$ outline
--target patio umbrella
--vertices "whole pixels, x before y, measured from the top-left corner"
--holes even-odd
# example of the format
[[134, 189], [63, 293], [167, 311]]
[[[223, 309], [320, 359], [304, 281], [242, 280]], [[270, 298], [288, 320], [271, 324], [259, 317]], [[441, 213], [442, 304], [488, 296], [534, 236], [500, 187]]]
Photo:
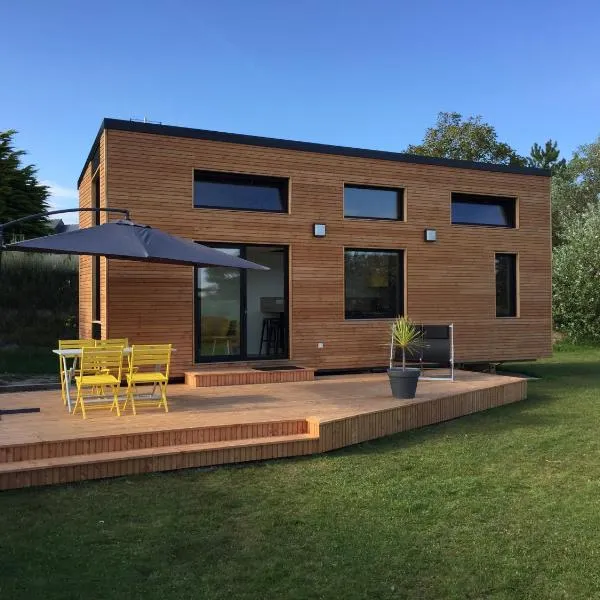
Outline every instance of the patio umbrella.
[[201, 267], [211, 266], [263, 270], [269, 270], [267, 267], [230, 255], [226, 253], [167, 233], [149, 226], [137, 224], [126, 219], [82, 229], [5, 245], [4, 250], [28, 252], [44, 252], [58, 254], [96, 255], [114, 259], [135, 260], [148, 262], [190, 265]]

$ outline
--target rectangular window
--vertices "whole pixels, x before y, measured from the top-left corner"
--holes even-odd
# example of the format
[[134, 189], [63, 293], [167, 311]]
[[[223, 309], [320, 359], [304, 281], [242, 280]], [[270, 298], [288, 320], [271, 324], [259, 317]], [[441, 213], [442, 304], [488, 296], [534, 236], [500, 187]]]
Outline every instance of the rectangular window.
[[499, 196], [493, 196], [474, 194], [457, 193], [453, 192], [451, 197], [452, 209], [452, 224], [483, 225], [488, 226], [512, 228], [516, 228], [516, 198]]
[[357, 218], [378, 219], [399, 220], [403, 220], [403, 189], [398, 189], [362, 186], [356, 185], [344, 185], [344, 218]]
[[231, 174], [214, 172], [194, 171], [194, 206], [199, 207], [254, 211], [287, 212], [288, 196], [288, 179], [251, 175]]
[[345, 249], [345, 319], [356, 319], [391, 318], [403, 314], [403, 251], [379, 250]]
[[517, 258], [515, 254], [503, 254], [495, 254], [496, 288], [496, 317], [517, 317]]

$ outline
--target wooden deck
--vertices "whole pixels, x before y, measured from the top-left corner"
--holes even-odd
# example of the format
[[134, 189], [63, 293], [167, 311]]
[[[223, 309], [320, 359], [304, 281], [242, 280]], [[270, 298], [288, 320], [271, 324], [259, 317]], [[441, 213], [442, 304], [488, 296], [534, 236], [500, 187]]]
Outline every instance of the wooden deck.
[[137, 416], [127, 414], [119, 418], [106, 410], [90, 411], [87, 421], [66, 412], [56, 391], [0, 394], [0, 408], [40, 407], [40, 413], [5, 415], [0, 422], [0, 490], [150, 472], [242, 462], [319, 453], [525, 399], [528, 382], [519, 378], [458, 371], [456, 383], [421, 381], [415, 400], [398, 401], [391, 397], [387, 375], [361, 375], [321, 378], [305, 382], [243, 385], [194, 389], [184, 385], [173, 385], [169, 387], [170, 410], [169, 414], [153, 409], [140, 409]]

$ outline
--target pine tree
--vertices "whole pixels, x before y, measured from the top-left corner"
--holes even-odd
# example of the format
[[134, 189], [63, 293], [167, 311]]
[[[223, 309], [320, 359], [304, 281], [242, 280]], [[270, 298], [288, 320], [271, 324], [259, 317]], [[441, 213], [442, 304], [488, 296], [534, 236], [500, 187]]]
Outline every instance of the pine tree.
[[[38, 182], [35, 167], [31, 165], [24, 166], [21, 160], [26, 152], [22, 150], [16, 150], [13, 145], [14, 130], [0, 132], [0, 224], [25, 216], [47, 211], [49, 207], [47, 201], [49, 194], [48, 188]], [[6, 232], [7, 236], [14, 234], [22, 234], [26, 237], [35, 237], [44, 235], [49, 232], [48, 222], [46, 218], [41, 218], [12, 227]]]
[[565, 159], [559, 160], [560, 152], [557, 145], [557, 142], [549, 139], [543, 148], [538, 144], [534, 143], [531, 149], [528, 161], [529, 166], [551, 170], [554, 173], [563, 168], [566, 164]]

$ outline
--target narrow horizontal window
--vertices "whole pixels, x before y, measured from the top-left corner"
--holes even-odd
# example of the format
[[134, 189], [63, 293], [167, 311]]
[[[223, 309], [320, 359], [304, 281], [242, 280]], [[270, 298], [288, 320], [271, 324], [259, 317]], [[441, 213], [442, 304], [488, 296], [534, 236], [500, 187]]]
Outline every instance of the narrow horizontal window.
[[496, 317], [517, 317], [517, 258], [515, 254], [508, 254], [495, 254], [496, 287]]
[[393, 318], [403, 313], [403, 251], [379, 250], [345, 249], [345, 319], [352, 319]]
[[403, 189], [398, 189], [349, 185], [344, 185], [344, 218], [363, 218], [378, 219], [403, 220]]
[[255, 211], [287, 212], [288, 196], [288, 179], [261, 176], [199, 171], [195, 171], [194, 176], [194, 207], [214, 208]]
[[453, 191], [451, 200], [452, 204], [452, 224], [480, 225], [511, 228], [516, 228], [516, 198], [500, 196], [492, 196], [476, 194], [454, 193]]

